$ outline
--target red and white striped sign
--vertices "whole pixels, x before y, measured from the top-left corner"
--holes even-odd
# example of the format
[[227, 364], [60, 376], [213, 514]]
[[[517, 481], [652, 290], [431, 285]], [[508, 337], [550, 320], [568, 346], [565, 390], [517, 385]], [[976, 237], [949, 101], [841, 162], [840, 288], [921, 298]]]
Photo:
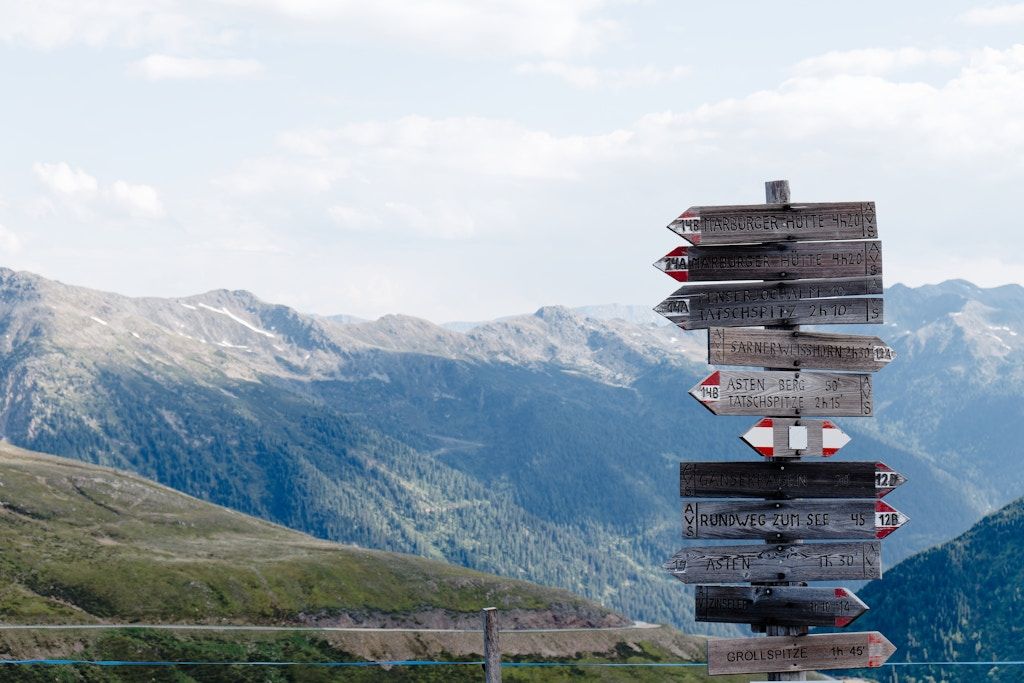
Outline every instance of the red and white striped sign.
[[653, 264], [657, 268], [680, 282], [685, 282], [689, 281], [689, 270], [688, 247], [677, 247]]
[[763, 418], [740, 437], [763, 457], [776, 457], [790, 455], [830, 457], [836, 453], [852, 439], [830, 420], [798, 420], [790, 418]]
[[881, 500], [875, 502], [875, 536], [879, 539], [885, 538], [908, 521], [908, 517]]

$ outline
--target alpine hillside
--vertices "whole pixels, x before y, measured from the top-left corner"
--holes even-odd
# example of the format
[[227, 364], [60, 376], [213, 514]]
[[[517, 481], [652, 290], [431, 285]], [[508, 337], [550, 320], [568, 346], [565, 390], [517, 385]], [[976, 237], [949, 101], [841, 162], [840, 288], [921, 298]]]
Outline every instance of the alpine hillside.
[[[899, 649], [892, 661], [1021, 661], [1022, 632], [1019, 616], [1024, 604], [1024, 498], [985, 518], [960, 537], [907, 559], [891, 570], [882, 581], [874, 581], [858, 593], [873, 609], [857, 622], [857, 629], [881, 630]], [[900, 668], [900, 680], [909, 683], [937, 681], [964, 683], [981, 680], [1005, 683], [1022, 680], [1021, 666], [913, 666]], [[880, 680], [888, 680], [888, 675], [879, 675]]]
[[[261, 301], [248, 292], [220, 290], [180, 299], [132, 298], [62, 284], [31, 274], [0, 270], [0, 425], [6, 438], [17, 445], [138, 472], [189, 494], [329, 539], [443, 559], [473, 568], [569, 589], [639, 619], [688, 625], [693, 601], [659, 566], [680, 545], [679, 460], [756, 458], [737, 438], [754, 420], [747, 418], [714, 418], [685, 394], [704, 372], [705, 335], [657, 325], [632, 307], [595, 307], [587, 314], [556, 306], [498, 321], [442, 326], [402, 315], [366, 322], [320, 318]], [[839, 421], [855, 439], [837, 458], [882, 460], [911, 478], [889, 501], [913, 519], [886, 543], [886, 563], [961, 533], [986, 512], [1020, 495], [1024, 467], [994, 478], [987, 463], [1008, 454], [987, 452], [1004, 438], [993, 431], [973, 442], [955, 430], [983, 431], [973, 408], [983, 401], [1002, 425], [1024, 416], [1012, 382], [991, 381], [1021, 372], [1024, 288], [981, 290], [961, 281], [917, 289], [895, 286], [887, 294], [887, 324], [876, 329], [901, 355], [876, 378], [876, 420]], [[984, 367], [951, 375], [944, 369], [951, 357], [965, 368]]]

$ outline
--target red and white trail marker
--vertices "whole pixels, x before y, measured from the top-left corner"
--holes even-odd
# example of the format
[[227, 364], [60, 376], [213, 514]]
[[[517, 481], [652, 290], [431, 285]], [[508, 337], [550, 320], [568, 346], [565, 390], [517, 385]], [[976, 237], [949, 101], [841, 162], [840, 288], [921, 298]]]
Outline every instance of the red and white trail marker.
[[879, 500], [875, 502], [875, 536], [879, 539], [883, 539], [902, 526], [908, 521], [906, 515], [893, 508], [883, 501]]
[[810, 456], [830, 457], [835, 454], [852, 439], [830, 420], [822, 420], [783, 418], [763, 418], [739, 437], [763, 457]]
[[657, 269], [661, 270], [679, 282], [689, 282], [688, 247], [677, 247], [653, 264]]

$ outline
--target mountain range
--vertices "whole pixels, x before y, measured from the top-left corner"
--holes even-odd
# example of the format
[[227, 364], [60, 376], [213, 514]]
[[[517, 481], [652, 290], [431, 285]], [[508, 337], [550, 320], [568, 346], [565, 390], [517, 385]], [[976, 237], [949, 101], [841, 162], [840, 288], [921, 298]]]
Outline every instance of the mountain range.
[[[638, 307], [594, 307], [578, 311], [555, 306], [497, 321], [443, 326], [403, 315], [368, 321], [316, 317], [262, 301], [248, 292], [221, 290], [176, 299], [132, 298], [63, 284], [31, 274], [0, 269], [0, 431], [13, 444], [132, 471], [201, 498], [328, 539], [442, 559], [469, 567], [569, 589], [636, 618], [692, 627], [692, 598], [660, 566], [680, 544], [678, 462], [687, 459], [738, 459], [758, 457], [736, 439], [754, 420], [713, 417], [685, 394], [707, 371], [704, 335], [658, 325]], [[836, 458], [883, 460], [911, 479], [887, 500], [910, 516], [912, 522], [885, 542], [887, 564], [963, 532], [984, 514], [1024, 493], [1024, 468], [1014, 464], [1012, 435], [1003, 426], [1024, 417], [1014, 380], [1024, 374], [1024, 288], [981, 289], [960, 280], [939, 285], [886, 290], [886, 325], [855, 331], [877, 333], [898, 350], [898, 360], [876, 376], [876, 419], [838, 421], [855, 439]]]

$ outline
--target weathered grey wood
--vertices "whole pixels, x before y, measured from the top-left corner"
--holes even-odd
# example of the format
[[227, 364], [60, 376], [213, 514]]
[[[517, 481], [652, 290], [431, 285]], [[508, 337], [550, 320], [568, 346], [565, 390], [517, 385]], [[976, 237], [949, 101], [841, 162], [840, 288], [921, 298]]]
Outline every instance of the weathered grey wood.
[[724, 326], [739, 327], [754, 325], [783, 326], [806, 324], [820, 325], [827, 324], [880, 324], [884, 322], [884, 304], [882, 298], [832, 298], [808, 300], [786, 303], [711, 305], [692, 304], [688, 298], [672, 296], [660, 303], [654, 310], [685, 330], [707, 329], [712, 326]]
[[699, 622], [768, 624], [790, 626], [828, 626], [842, 628], [847, 626], [869, 609], [852, 591], [844, 588], [814, 588], [803, 586], [713, 586], [701, 585], [696, 587], [695, 598], [695, 620]]
[[501, 683], [501, 655], [497, 617], [497, 609], [492, 607], [482, 609], [484, 645], [484, 661], [485, 683]]
[[790, 186], [788, 180], [765, 181], [765, 187], [766, 203], [771, 204], [781, 204], [786, 205], [790, 203]]
[[866, 542], [745, 545], [690, 546], [680, 550], [663, 566], [676, 578], [686, 584], [705, 583], [778, 582], [858, 580], [881, 579], [881, 543], [877, 541]]
[[699, 539], [758, 539], [774, 541], [785, 541], [793, 539], [828, 539], [847, 540], [884, 538], [907, 522], [907, 517], [884, 502], [872, 499], [838, 499], [834, 500], [749, 500], [684, 502], [682, 514], [684, 538]]
[[851, 298], [883, 293], [882, 279], [878, 277], [814, 279], [765, 283], [739, 283], [704, 285], [683, 285], [653, 309], [684, 329], [702, 329], [714, 326], [738, 327], [762, 325], [824, 324], [883, 323], [883, 306], [881, 298]]
[[708, 639], [708, 673], [712, 675], [791, 671], [825, 670], [855, 668], [875, 668], [884, 664], [897, 649], [879, 632], [819, 634], [795, 637], [791, 636], [760, 638], [725, 639], [713, 638]]
[[[775, 418], [763, 418], [739, 438], [746, 443], [762, 456], [769, 458], [786, 458], [815, 456], [830, 457], [839, 451], [851, 438], [830, 420], [804, 419], [777, 417]], [[806, 441], [806, 448], [794, 448], [791, 441], [795, 427], [802, 431], [801, 437]]]
[[716, 415], [763, 415], [784, 417], [799, 416], [871, 416], [873, 408], [871, 375], [862, 374], [814, 372], [750, 371], [715, 371], [692, 388], [688, 393]]
[[881, 462], [813, 462], [787, 461], [781, 458], [766, 462], [680, 462], [680, 496], [685, 497], [710, 498], [721, 497], [787, 498], [881, 498], [906, 481], [905, 477]]
[[801, 240], [845, 240], [874, 238], [878, 236], [874, 202], [842, 202], [838, 203], [804, 203], [690, 207], [667, 227], [694, 245], [730, 244]]
[[875, 372], [887, 366], [896, 357], [896, 352], [879, 338], [874, 336], [814, 332], [795, 330], [766, 330], [751, 328], [710, 327], [708, 331], [708, 362], [713, 365], [766, 366], [774, 368], [819, 369]]
[[[765, 201], [769, 204], [779, 204], [788, 205], [790, 201], [790, 188], [787, 180], [771, 181], [765, 183]], [[763, 628], [768, 635], [785, 636], [793, 636], [807, 634], [808, 626], [786, 626], [773, 624], [764, 626], [752, 623], [751, 628], [758, 632]], [[767, 676], [773, 680], [806, 680], [806, 674], [802, 672], [786, 672], [784, 673], [771, 673]], [[783, 328], [800, 329], [795, 324], [788, 322], [778, 327]], [[784, 582], [777, 582], [777, 585], [788, 585]], [[766, 371], [778, 368], [767, 367]], [[793, 543], [800, 544], [802, 540], [797, 540]]]
[[794, 242], [708, 247], [677, 247], [652, 265], [680, 282], [692, 282], [742, 280], [791, 280], [807, 278], [824, 278], [882, 276], [882, 253], [880, 240], [866, 241]]
[[881, 276], [867, 277], [842, 277], [784, 281], [744, 283], [686, 284], [677, 289], [673, 296], [691, 299], [694, 307], [742, 304], [790, 303], [810, 299], [814, 299], [883, 294], [883, 282]]

